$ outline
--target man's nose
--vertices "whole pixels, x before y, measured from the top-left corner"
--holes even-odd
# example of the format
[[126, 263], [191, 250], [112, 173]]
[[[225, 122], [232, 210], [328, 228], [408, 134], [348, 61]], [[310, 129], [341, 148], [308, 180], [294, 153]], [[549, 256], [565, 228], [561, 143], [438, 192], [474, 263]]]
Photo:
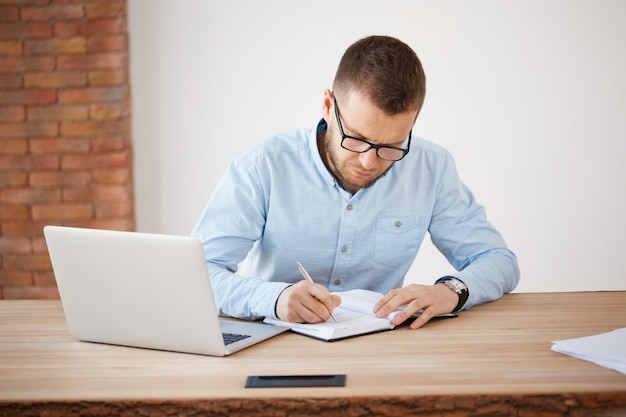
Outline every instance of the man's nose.
[[365, 152], [361, 153], [359, 159], [362, 166], [366, 169], [371, 169], [377, 165], [378, 159], [376, 152], [376, 149], [372, 148], [371, 149]]

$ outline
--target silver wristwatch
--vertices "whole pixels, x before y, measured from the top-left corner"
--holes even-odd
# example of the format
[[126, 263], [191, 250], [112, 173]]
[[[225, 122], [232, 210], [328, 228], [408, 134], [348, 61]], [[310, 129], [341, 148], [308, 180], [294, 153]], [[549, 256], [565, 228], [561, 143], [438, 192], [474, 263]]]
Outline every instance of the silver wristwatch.
[[454, 277], [447, 276], [437, 280], [436, 283], [442, 283], [457, 294], [459, 299], [457, 305], [452, 312], [456, 312], [460, 310], [466, 302], [469, 297], [469, 290], [466, 284], [460, 280]]

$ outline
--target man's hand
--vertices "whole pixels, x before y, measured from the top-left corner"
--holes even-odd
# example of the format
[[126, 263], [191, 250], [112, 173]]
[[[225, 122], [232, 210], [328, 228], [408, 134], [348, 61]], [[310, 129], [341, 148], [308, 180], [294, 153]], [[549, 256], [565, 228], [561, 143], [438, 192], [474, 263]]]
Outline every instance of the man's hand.
[[412, 284], [405, 287], [392, 290], [379, 300], [374, 309], [374, 313], [379, 317], [384, 317], [397, 309], [402, 305], [406, 305], [405, 309], [392, 320], [392, 324], [399, 325], [409, 318], [413, 314], [418, 311], [423, 309], [423, 313], [409, 325], [411, 329], [416, 329], [422, 326], [436, 315], [450, 313], [456, 306], [458, 302], [458, 295], [443, 284], [429, 285], [424, 285]]
[[303, 280], [285, 289], [280, 295], [276, 304], [276, 314], [281, 320], [291, 322], [317, 323], [328, 320], [331, 316], [331, 312], [341, 303], [340, 297], [329, 293], [328, 289], [321, 285], [308, 282]]

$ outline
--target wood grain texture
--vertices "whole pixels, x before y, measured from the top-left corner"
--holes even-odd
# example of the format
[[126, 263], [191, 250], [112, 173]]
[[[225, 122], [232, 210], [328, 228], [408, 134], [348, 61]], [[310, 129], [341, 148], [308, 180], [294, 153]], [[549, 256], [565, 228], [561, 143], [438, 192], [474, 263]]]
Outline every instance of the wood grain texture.
[[[121, 415], [125, 414], [168, 415], [272, 415], [276, 416], [329, 415], [365, 416], [388, 415], [436, 416], [443, 415], [468, 416], [507, 415], [530, 416], [626, 416], [626, 375], [551, 351], [551, 341], [595, 334], [626, 326], [626, 292], [584, 292], [573, 293], [510, 294], [497, 301], [461, 313], [458, 318], [433, 322], [417, 331], [402, 327], [392, 331], [329, 343], [290, 333], [284, 334], [228, 357], [221, 358], [79, 342], [68, 334], [60, 302], [56, 300], [0, 300], [0, 416], [27, 415]], [[244, 389], [247, 375], [323, 374], [346, 373], [348, 382], [344, 388], [304, 388]]]

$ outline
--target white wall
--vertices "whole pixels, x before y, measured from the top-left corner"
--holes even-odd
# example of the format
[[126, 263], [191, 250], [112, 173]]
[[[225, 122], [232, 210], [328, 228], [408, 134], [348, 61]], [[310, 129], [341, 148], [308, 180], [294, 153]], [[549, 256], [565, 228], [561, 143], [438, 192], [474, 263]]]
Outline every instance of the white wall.
[[[523, 276], [517, 291], [599, 290], [626, 289], [626, 280], [621, 263], [626, 255], [626, 200], [624, 196], [626, 144], [626, 2], [619, 0], [404, 0], [379, 1], [375, 0], [187, 0], [181, 1], [128, 0], [129, 10], [137, 220], [139, 231], [187, 235], [230, 160], [252, 144], [278, 131], [315, 125], [319, 118], [323, 88], [330, 87], [339, 58], [349, 44], [370, 33], [397, 36], [415, 48], [428, 75], [426, 102], [413, 133], [445, 146], [454, 154], [461, 174], [518, 256]], [[428, 241], [406, 280], [427, 283], [451, 270]]]

